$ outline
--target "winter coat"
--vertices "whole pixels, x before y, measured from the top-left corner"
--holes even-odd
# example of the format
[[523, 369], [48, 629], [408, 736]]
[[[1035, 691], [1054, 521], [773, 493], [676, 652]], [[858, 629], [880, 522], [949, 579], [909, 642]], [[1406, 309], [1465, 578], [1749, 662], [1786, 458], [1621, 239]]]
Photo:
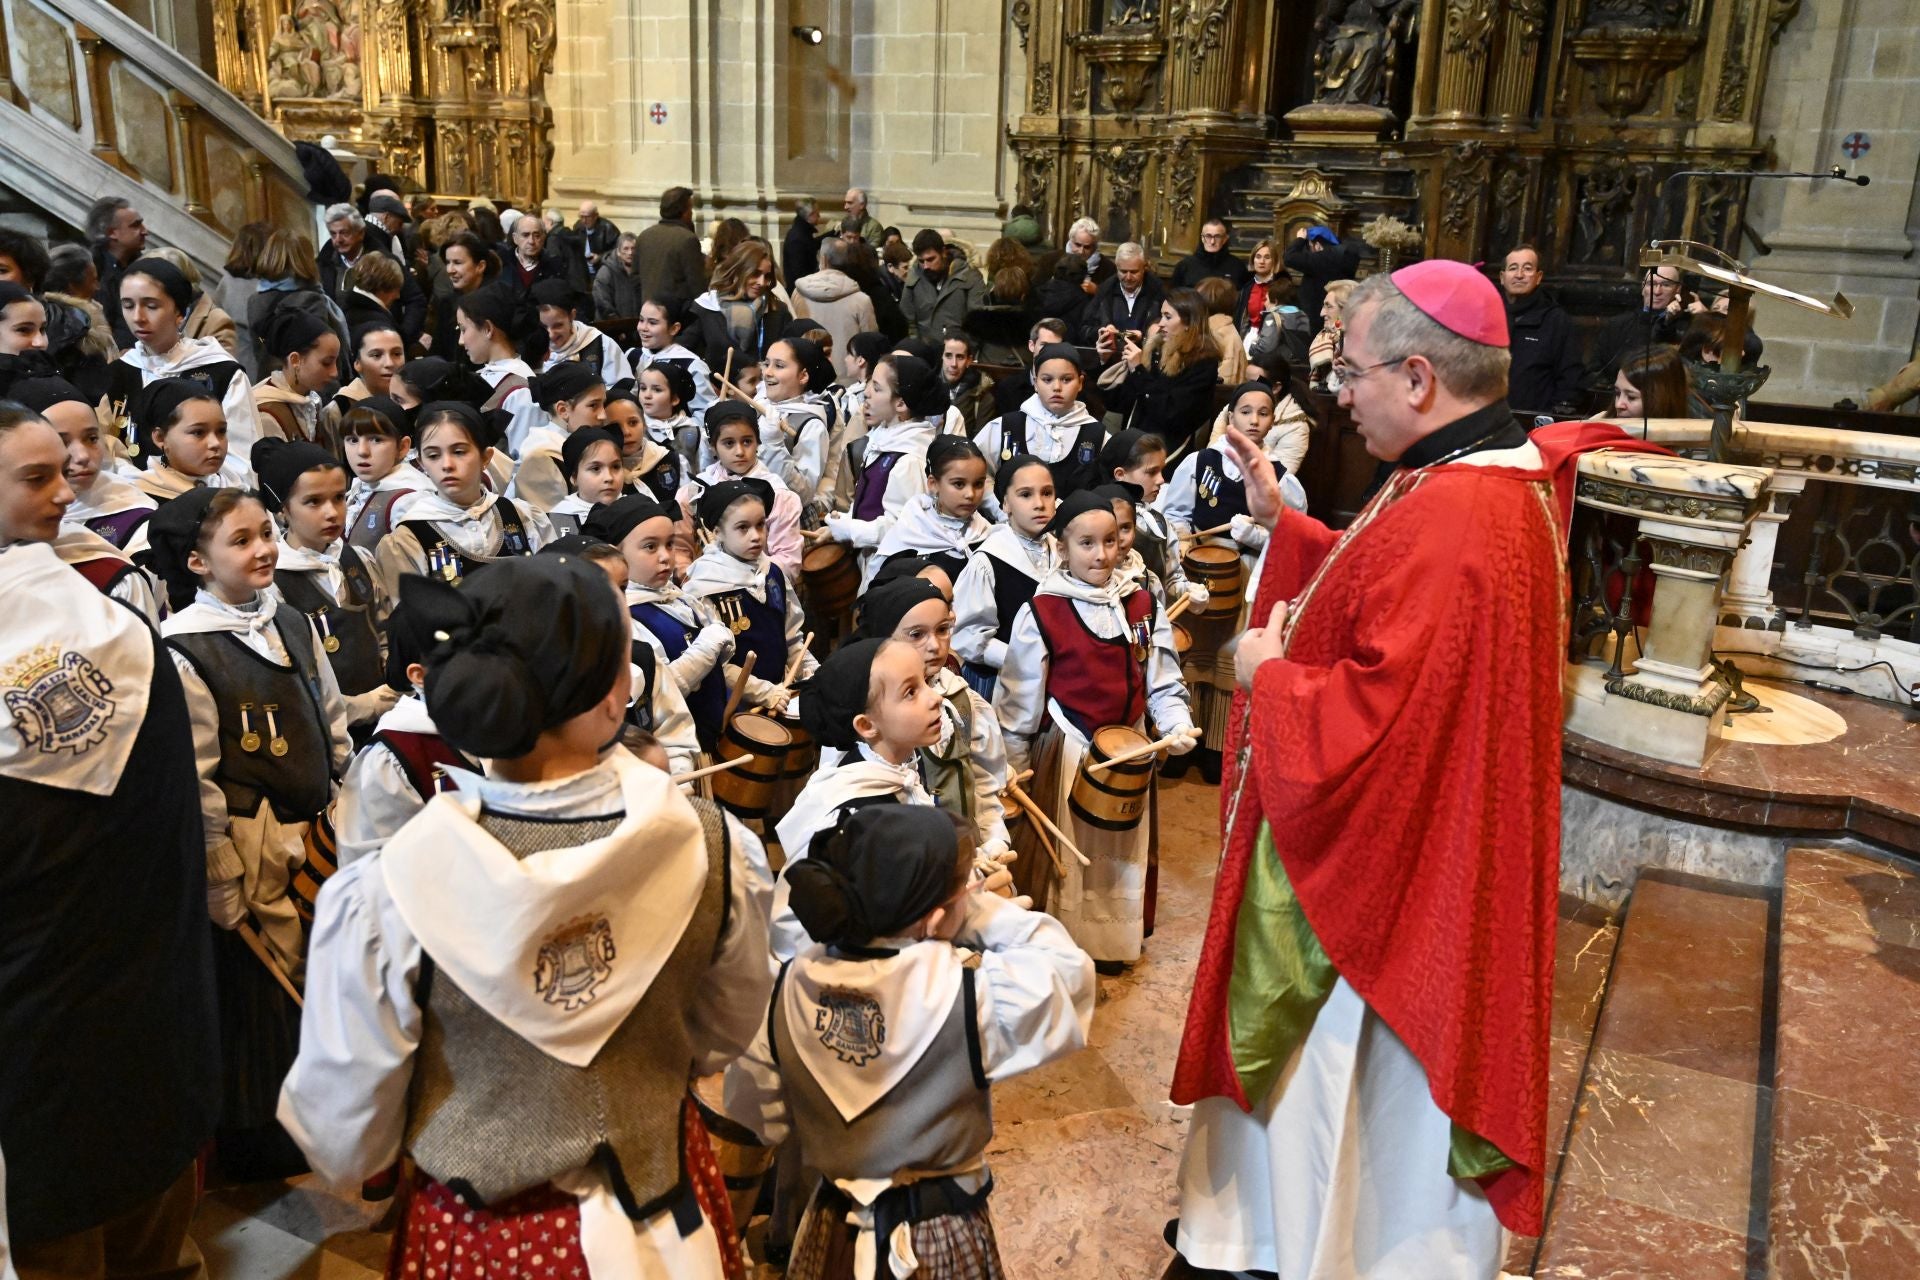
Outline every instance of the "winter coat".
[[937, 343], [948, 328], [962, 330], [967, 315], [986, 301], [986, 285], [975, 268], [954, 258], [943, 276], [937, 283], [915, 267], [901, 298], [901, 306], [914, 336]]
[[836, 373], [844, 380], [851, 376], [847, 362], [850, 338], [857, 333], [875, 330], [877, 323], [873, 304], [852, 278], [839, 270], [824, 269], [802, 277], [791, 288], [794, 317], [817, 320], [832, 336]]

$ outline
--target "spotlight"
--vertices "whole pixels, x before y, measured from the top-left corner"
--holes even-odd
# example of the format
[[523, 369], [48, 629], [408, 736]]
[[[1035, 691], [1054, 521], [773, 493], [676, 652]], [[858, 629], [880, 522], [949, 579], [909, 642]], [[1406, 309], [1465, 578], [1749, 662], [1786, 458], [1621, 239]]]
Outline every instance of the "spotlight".
[[820, 45], [824, 39], [824, 34], [819, 28], [811, 26], [794, 26], [791, 30], [795, 37], [810, 45]]

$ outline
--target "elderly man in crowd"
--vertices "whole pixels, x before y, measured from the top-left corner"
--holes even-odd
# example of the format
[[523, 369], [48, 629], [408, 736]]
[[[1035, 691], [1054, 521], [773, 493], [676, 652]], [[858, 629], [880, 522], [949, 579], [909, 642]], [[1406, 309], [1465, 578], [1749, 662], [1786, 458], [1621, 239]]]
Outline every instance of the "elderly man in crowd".
[[1596, 382], [1611, 384], [1623, 359], [1630, 354], [1653, 345], [1676, 343], [1685, 327], [1688, 317], [1681, 303], [1682, 279], [1679, 270], [1669, 265], [1647, 269], [1642, 275], [1640, 303], [1637, 307], [1611, 317], [1597, 332], [1587, 362]]
[[870, 211], [866, 192], [860, 188], [850, 188], [843, 199], [844, 216], [839, 229], [840, 236], [864, 239], [877, 250], [885, 244], [886, 228]]
[[1099, 285], [1081, 318], [1081, 345], [1099, 346], [1104, 338], [1115, 352], [1122, 348], [1121, 336], [1130, 334], [1143, 343], [1146, 330], [1158, 320], [1166, 289], [1150, 268], [1144, 247], [1140, 243], [1128, 241], [1117, 247], [1113, 258], [1114, 274]]
[[[329, 238], [317, 256], [322, 287], [328, 296], [344, 307], [353, 290], [347, 282], [349, 272], [367, 252], [381, 252], [405, 263], [405, 251], [398, 240], [382, 225], [365, 218], [354, 204], [344, 202], [328, 207], [323, 214]], [[390, 308], [399, 324], [403, 340], [412, 347], [425, 329], [426, 297], [410, 271], [405, 272], [398, 299]]]
[[1566, 313], [1541, 287], [1544, 277], [1537, 248], [1522, 243], [1506, 255], [1499, 280], [1505, 295], [1508, 326], [1512, 337], [1508, 400], [1517, 410], [1576, 413], [1581, 397], [1583, 370], [1574, 341], [1572, 323]]
[[581, 202], [573, 229], [585, 258], [589, 275], [597, 272], [607, 253], [615, 247], [621, 235], [620, 229], [612, 221], [602, 217], [595, 202], [590, 200]]
[[87, 214], [86, 229], [98, 278], [93, 298], [105, 312], [116, 343], [123, 350], [133, 346], [132, 334], [127, 328], [119, 306], [119, 283], [125, 269], [145, 251], [148, 233], [141, 213], [124, 198], [108, 196], [96, 201]]
[[635, 268], [635, 249], [638, 237], [630, 233], [622, 233], [616, 241], [611, 252], [605, 256], [594, 279], [593, 298], [596, 316], [606, 318], [637, 316], [642, 302], [642, 283]]

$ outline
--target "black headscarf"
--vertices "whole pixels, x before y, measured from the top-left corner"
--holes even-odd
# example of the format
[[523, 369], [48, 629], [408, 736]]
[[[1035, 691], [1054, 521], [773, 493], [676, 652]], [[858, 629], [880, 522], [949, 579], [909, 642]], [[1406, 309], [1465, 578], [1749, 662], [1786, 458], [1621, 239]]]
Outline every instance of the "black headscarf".
[[[461, 422], [476, 444], [483, 448], [494, 448], [499, 442], [499, 429], [493, 416], [480, 414], [472, 405], [460, 400], [438, 400], [421, 405], [415, 414], [416, 430], [421, 436], [438, 418], [449, 417]], [[424, 439], [416, 439], [416, 445], [424, 445]]]
[[914, 356], [895, 352], [882, 359], [892, 370], [895, 392], [916, 420], [943, 417], [950, 402], [949, 397], [941, 382], [937, 366]]
[[901, 579], [916, 578], [924, 569], [935, 568], [945, 571], [945, 566], [934, 556], [903, 551], [894, 553], [881, 562], [868, 585], [867, 592], [871, 593], [886, 585]]
[[1053, 518], [1045, 531], [1054, 534], [1063, 534], [1074, 519], [1089, 512], [1103, 511], [1112, 515], [1111, 499], [1102, 497], [1092, 490], [1078, 490], [1060, 501]]
[[353, 410], [367, 410], [384, 418], [392, 425], [398, 437], [411, 437], [414, 414], [389, 396], [370, 395], [352, 404], [348, 410], [349, 415]]
[[80, 391], [63, 378], [56, 376], [27, 378], [11, 385], [5, 392], [7, 397], [38, 413], [44, 414], [53, 405], [70, 401], [91, 405]]
[[1035, 466], [1047, 469], [1051, 479], [1051, 468], [1047, 462], [1036, 455], [1023, 453], [1001, 462], [995, 472], [994, 485], [996, 499], [1003, 503], [1018, 473], [1028, 467]]
[[197, 486], [160, 506], [147, 523], [151, 563], [165, 584], [171, 607], [176, 611], [190, 606], [199, 587], [199, 578], [187, 566], [188, 555], [195, 549], [207, 512], [221, 489]]
[[621, 453], [621, 440], [618, 434], [605, 428], [581, 428], [571, 433], [563, 444], [561, 454], [561, 468], [563, 475], [569, 483], [573, 482], [589, 448], [596, 443], [604, 442], [612, 445], [617, 459]]
[[195, 295], [194, 287], [182, 271], [171, 262], [161, 258], [148, 256], [138, 259], [126, 270], [125, 275], [145, 275], [159, 283], [162, 289], [176, 306], [183, 318], [192, 308]]
[[517, 758], [531, 753], [541, 734], [592, 708], [611, 691], [621, 665], [629, 662], [630, 623], [599, 567], [576, 555], [515, 557], [492, 564], [455, 587], [440, 579], [409, 575], [401, 581], [401, 606], [416, 611], [416, 625], [430, 637], [425, 686], [433, 720], [445, 740], [466, 754], [489, 758]]
[[584, 518], [582, 531], [617, 547], [640, 525], [655, 518], [674, 520], [677, 514], [648, 495], [629, 495], [610, 503], [597, 506]]
[[207, 386], [193, 379], [169, 376], [150, 382], [131, 396], [126, 407], [127, 414], [141, 440], [151, 443], [160, 431], [171, 426], [181, 405], [192, 400], [206, 400], [218, 404], [219, 400]]
[[856, 749], [861, 740], [853, 725], [854, 718], [867, 710], [873, 662], [886, 639], [862, 638], [848, 641], [826, 658], [812, 677], [796, 686], [800, 699], [800, 717], [804, 728], [819, 742], [848, 752]]
[[926, 579], [915, 576], [895, 579], [882, 587], [868, 589], [860, 603], [860, 620], [856, 635], [866, 638], [888, 639], [907, 615], [922, 604], [934, 600], [945, 602], [946, 597], [939, 587]]
[[1115, 480], [1095, 487], [1091, 492], [1097, 497], [1109, 504], [1117, 500], [1123, 500], [1136, 509], [1141, 505], [1144, 491], [1141, 486]]
[[729, 480], [707, 487], [697, 501], [695, 512], [698, 523], [706, 529], [718, 529], [728, 508], [736, 502], [747, 497], [757, 498], [769, 514], [773, 509], [774, 490], [767, 481], [756, 478]]
[[812, 939], [827, 945], [859, 945], [898, 934], [947, 901], [961, 884], [959, 829], [952, 815], [932, 805], [886, 804], [862, 807], [845, 816], [832, 832], [814, 841], [810, 855], [791, 862], [785, 871], [793, 911]]
[[789, 336], [781, 339], [792, 350], [796, 361], [808, 374], [807, 393], [825, 393], [835, 382], [835, 373], [832, 364], [818, 343], [810, 338]]
[[312, 443], [266, 437], [255, 443], [250, 462], [259, 480], [261, 500], [270, 512], [279, 513], [283, 511], [300, 476], [311, 470], [343, 467], [330, 451]]
[[[689, 409], [696, 395], [694, 378], [689, 368], [679, 361], [655, 359], [643, 372], [652, 371], [660, 373], [666, 380], [671, 396], [679, 401], [683, 410]], [[637, 400], [637, 393], [627, 396]]]
[[1044, 364], [1053, 360], [1065, 360], [1071, 363], [1077, 371], [1084, 372], [1078, 350], [1072, 345], [1065, 343], [1050, 343], [1043, 346], [1034, 358], [1032, 369], [1036, 375]]
[[536, 376], [530, 382], [529, 391], [542, 410], [550, 412], [561, 402], [574, 402], [594, 386], [603, 385], [603, 379], [597, 371], [578, 361], [565, 361]]
[[758, 413], [749, 403], [732, 399], [722, 399], [709, 406], [704, 418], [704, 432], [709, 442], [716, 440], [722, 427], [729, 423], [742, 423], [752, 425], [758, 430]]

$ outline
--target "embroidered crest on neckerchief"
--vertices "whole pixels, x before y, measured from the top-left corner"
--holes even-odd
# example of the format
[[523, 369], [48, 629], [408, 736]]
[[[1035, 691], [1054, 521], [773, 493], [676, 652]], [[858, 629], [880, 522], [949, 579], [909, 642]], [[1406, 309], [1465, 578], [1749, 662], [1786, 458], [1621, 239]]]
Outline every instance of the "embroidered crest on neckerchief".
[[566, 1012], [575, 1012], [596, 999], [598, 988], [610, 977], [616, 952], [608, 918], [579, 917], [568, 921], [540, 944], [534, 974], [535, 990], [550, 1004], [561, 1005]]
[[5, 704], [24, 743], [50, 755], [66, 749], [77, 755], [103, 742], [118, 703], [109, 696], [114, 684], [86, 655], [48, 645], [32, 649], [0, 673], [0, 684], [6, 685]]
[[885, 1018], [877, 1000], [863, 992], [842, 988], [822, 988], [819, 998], [820, 1008], [816, 1013], [814, 1029], [818, 1032], [821, 1043], [832, 1050], [840, 1060], [860, 1068], [881, 1054], [886, 1032]]

